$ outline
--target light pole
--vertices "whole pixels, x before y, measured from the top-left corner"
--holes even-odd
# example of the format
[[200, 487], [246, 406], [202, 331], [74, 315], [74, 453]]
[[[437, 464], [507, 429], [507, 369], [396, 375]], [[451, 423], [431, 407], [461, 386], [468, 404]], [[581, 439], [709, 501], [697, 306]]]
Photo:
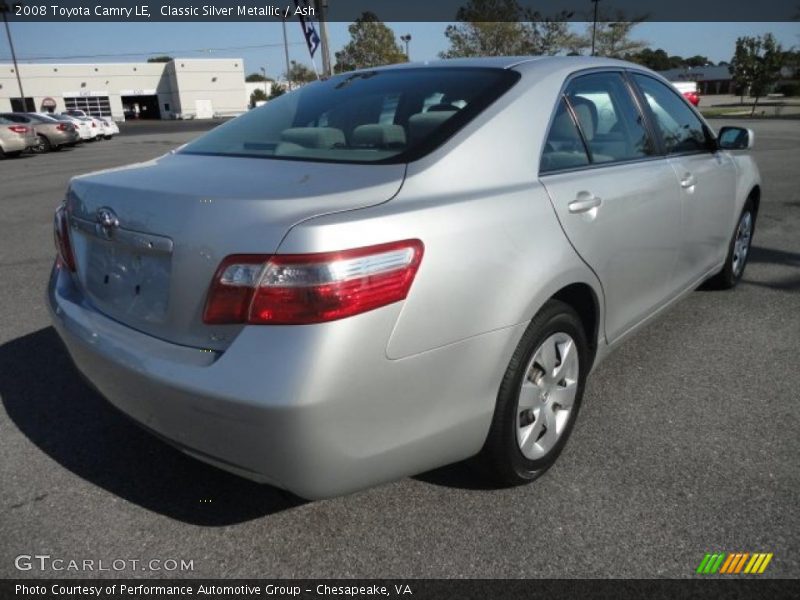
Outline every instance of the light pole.
[[405, 44], [405, 51], [407, 59], [410, 63], [410, 54], [409, 47], [412, 36], [409, 34], [405, 34], [400, 37], [401, 41]]
[[260, 70], [262, 71], [264, 79], [264, 88], [265, 98], [268, 98], [269, 95], [267, 89], [267, 82], [266, 67], [261, 67]]
[[600, 0], [591, 0], [594, 4], [593, 30], [592, 31], [592, 40], [591, 55], [594, 56], [595, 54], [595, 42], [597, 25], [598, 17], [598, 5]]
[[7, 12], [10, 12], [14, 8], [16, 4], [8, 5], [5, 0], [0, 0], [0, 13], [2, 13], [4, 23], [13, 62], [22, 105], [22, 111], [25, 113], [28, 109], [24, 93], [13, 43], [9, 25], [7, 18]]

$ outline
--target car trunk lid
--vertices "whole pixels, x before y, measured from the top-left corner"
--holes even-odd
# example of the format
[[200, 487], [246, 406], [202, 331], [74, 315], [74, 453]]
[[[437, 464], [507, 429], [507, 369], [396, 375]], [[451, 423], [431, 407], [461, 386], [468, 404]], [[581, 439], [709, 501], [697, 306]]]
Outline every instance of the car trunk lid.
[[102, 313], [133, 328], [171, 342], [210, 350], [224, 350], [242, 327], [238, 325], [206, 325], [201, 321], [207, 293], [216, 269], [224, 257], [233, 254], [272, 254], [292, 225], [315, 216], [366, 207], [386, 201], [397, 193], [405, 174], [405, 165], [363, 165], [318, 163], [248, 158], [171, 154], [154, 161], [74, 178], [68, 197], [72, 242], [77, 264], [77, 278], [89, 301]]

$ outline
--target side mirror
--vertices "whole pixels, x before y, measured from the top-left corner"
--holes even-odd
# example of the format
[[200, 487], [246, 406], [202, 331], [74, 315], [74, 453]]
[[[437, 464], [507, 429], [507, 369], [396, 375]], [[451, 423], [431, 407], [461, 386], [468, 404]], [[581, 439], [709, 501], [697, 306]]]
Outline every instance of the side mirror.
[[730, 150], [741, 150], [752, 149], [754, 144], [754, 132], [750, 129], [732, 126], [725, 126], [720, 129], [718, 137], [718, 144], [721, 149]]

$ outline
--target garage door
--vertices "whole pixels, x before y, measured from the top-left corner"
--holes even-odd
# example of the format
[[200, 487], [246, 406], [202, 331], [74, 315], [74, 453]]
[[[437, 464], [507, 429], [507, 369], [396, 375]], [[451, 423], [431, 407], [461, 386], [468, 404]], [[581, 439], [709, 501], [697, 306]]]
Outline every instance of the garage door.
[[111, 117], [111, 113], [109, 96], [84, 96], [82, 97], [64, 97], [65, 106], [67, 110], [82, 110], [87, 114], [93, 116]]

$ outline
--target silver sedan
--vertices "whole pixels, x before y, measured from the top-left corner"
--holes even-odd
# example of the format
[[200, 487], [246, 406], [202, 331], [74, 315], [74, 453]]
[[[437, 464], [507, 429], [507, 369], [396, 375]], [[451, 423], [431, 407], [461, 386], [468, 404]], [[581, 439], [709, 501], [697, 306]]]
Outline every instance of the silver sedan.
[[625, 338], [700, 284], [730, 289], [743, 276], [762, 194], [758, 170], [749, 154], [753, 132], [739, 128], [712, 129], [666, 80], [636, 65], [607, 59], [561, 57], [459, 60], [351, 72], [303, 87], [217, 128], [176, 151], [149, 162], [74, 178], [54, 219], [58, 254], [48, 293], [53, 321], [79, 369], [113, 405], [185, 452], [221, 468], [313, 499], [342, 494], [479, 455], [501, 485], [532, 481], [555, 462], [574, 426], [588, 374]]

